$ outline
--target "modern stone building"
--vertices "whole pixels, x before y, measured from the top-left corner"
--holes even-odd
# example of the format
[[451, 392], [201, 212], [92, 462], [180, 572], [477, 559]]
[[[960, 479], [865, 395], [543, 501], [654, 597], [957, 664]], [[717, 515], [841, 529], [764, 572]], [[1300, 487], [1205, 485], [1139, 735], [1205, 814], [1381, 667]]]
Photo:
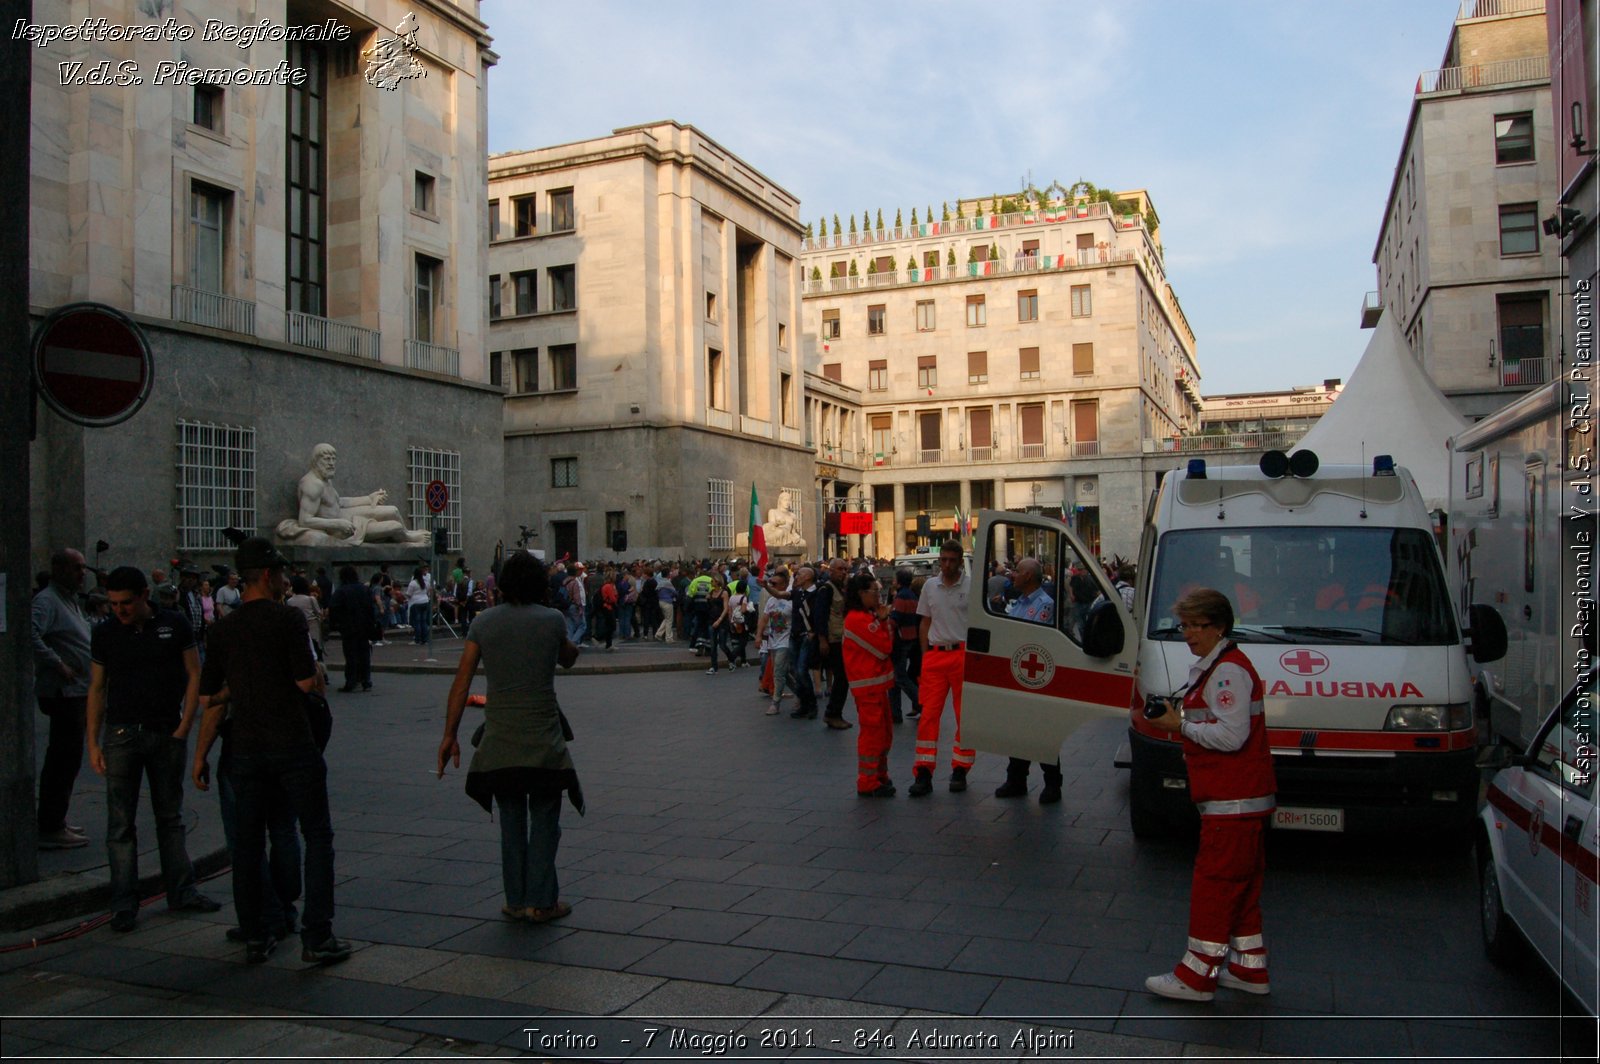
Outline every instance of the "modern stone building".
[[[436, 478], [449, 485], [448, 547], [486, 563], [503, 529], [500, 394], [488, 383], [483, 305], [455, 293], [483, 291], [486, 75], [495, 58], [475, 0], [262, 0], [247, 9], [186, 2], [35, 0], [35, 26], [108, 26], [33, 49], [30, 305], [37, 320], [69, 301], [98, 301], [124, 312], [141, 325], [153, 349], [154, 385], [148, 403], [130, 420], [111, 428], [78, 428], [41, 406], [30, 498], [36, 563], [54, 547], [109, 542], [100, 564], [152, 566], [180, 552], [202, 564], [230, 556], [222, 526], [267, 534], [297, 511], [296, 485], [319, 441], [339, 449], [339, 492], [359, 496], [383, 487], [411, 527], [431, 527], [422, 488]], [[65, 76], [62, 63], [138, 74], [142, 82], [104, 85]], [[324, 39], [290, 41], [315, 25]]]
[[1562, 277], [1560, 242], [1545, 232], [1541, 221], [1554, 211], [1558, 197], [1558, 133], [1552, 124], [1545, 0], [1462, 0], [1440, 68], [1420, 75], [1373, 256], [1378, 278], [1377, 298], [1363, 307], [1363, 326], [1371, 327], [1379, 313], [1392, 315], [1423, 368], [1463, 415], [1476, 420], [1551, 378], [1557, 348], [1555, 323]]
[[1342, 380], [1327, 379], [1320, 385], [1298, 386], [1286, 390], [1208, 395], [1202, 398], [1200, 434], [1175, 441], [1151, 441], [1156, 448], [1190, 451], [1215, 449], [1288, 450], [1317, 422], [1342, 392]]
[[511, 523], [528, 525], [549, 557], [727, 556], [745, 549], [752, 485], [764, 515], [788, 488], [808, 545], [816, 545], [816, 513], [805, 504], [815, 471], [804, 433], [799, 254], [801, 231], [796, 198], [693, 126], [666, 121], [620, 129], [594, 140], [493, 156], [488, 160], [490, 379], [503, 386], [506, 505]]
[[1553, 112], [1558, 149], [1556, 186], [1561, 194], [1550, 217], [1566, 268], [1559, 352], [1565, 356], [1564, 369], [1583, 367], [1584, 378], [1591, 382], [1595, 379], [1595, 307], [1600, 285], [1600, 148], [1600, 3], [1596, 0], [1549, 0], [1548, 20]]
[[860, 395], [861, 417], [818, 439], [833, 495], [862, 495], [875, 515], [872, 554], [888, 556], [945, 538], [957, 515], [990, 507], [1064, 514], [1096, 552], [1135, 554], [1143, 505], [1159, 469], [1172, 465], [1146, 442], [1172, 439], [1199, 429], [1200, 393], [1194, 337], [1164, 272], [1157, 215], [1144, 191], [1125, 192], [1108, 201], [1058, 186], [1014, 198], [962, 201], [951, 216], [888, 225], [813, 234], [803, 254], [808, 365]]

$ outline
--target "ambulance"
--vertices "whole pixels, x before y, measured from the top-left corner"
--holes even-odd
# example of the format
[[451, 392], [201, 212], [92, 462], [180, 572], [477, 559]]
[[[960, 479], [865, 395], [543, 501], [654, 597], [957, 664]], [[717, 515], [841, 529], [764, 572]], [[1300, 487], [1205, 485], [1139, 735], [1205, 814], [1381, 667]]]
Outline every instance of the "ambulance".
[[1317, 832], [1415, 831], [1454, 841], [1470, 840], [1480, 791], [1470, 657], [1482, 664], [1505, 654], [1506, 627], [1493, 608], [1471, 604], [1460, 621], [1430, 514], [1410, 473], [1382, 454], [1367, 466], [1321, 466], [1312, 451], [1289, 455], [1268, 451], [1258, 467], [1209, 467], [1199, 458], [1166, 477], [1152, 498], [1145, 524], [1136, 607], [1138, 622], [1137, 696], [1129, 708], [1130, 826], [1142, 838], [1195, 820], [1179, 741], [1147, 724], [1142, 709], [1148, 699], [1175, 696], [1185, 686], [1192, 660], [1170, 608], [1188, 591], [1206, 586], [1224, 592], [1235, 610], [1234, 636], [1264, 684], [1266, 721], [1278, 786], [1274, 828]]

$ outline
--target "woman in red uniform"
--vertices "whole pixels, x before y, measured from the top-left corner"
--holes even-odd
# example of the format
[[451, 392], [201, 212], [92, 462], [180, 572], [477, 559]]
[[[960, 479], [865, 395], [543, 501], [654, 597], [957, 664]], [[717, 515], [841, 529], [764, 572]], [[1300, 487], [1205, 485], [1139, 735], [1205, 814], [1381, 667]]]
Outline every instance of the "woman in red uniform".
[[876, 578], [869, 572], [853, 576], [845, 587], [843, 649], [845, 673], [859, 713], [857, 794], [861, 797], [891, 797], [897, 792], [887, 772], [888, 754], [892, 739], [888, 695], [894, 679], [892, 660], [893, 637], [888, 605], [880, 602], [881, 588]]
[[1259, 903], [1265, 867], [1265, 829], [1275, 803], [1275, 781], [1265, 727], [1262, 681], [1230, 636], [1234, 617], [1228, 598], [1214, 589], [1198, 589], [1183, 596], [1173, 608], [1187, 644], [1197, 658], [1182, 694], [1182, 713], [1170, 703], [1165, 714], [1150, 721], [1157, 727], [1181, 734], [1191, 794], [1201, 816], [1200, 841], [1193, 874], [1187, 952], [1172, 972], [1150, 977], [1145, 986], [1153, 993], [1182, 1000], [1210, 1001], [1217, 985], [1264, 996], [1270, 990]]

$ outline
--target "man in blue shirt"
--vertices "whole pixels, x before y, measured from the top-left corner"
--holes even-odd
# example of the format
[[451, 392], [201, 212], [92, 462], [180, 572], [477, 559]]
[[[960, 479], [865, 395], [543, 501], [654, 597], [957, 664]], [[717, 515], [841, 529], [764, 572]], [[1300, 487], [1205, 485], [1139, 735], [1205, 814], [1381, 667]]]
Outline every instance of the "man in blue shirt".
[[[1018, 562], [1012, 577], [1013, 588], [1020, 593], [1007, 609], [1008, 616], [1039, 624], [1053, 626], [1055, 617], [1055, 602], [1042, 588], [1042, 566], [1036, 558], [1027, 557]], [[1028, 790], [1027, 778], [1031, 764], [1028, 760], [1012, 757], [1008, 761], [1006, 782], [995, 791], [996, 798], [1024, 797]], [[1040, 796], [1040, 804], [1053, 804], [1061, 800], [1062, 774], [1059, 758], [1052, 764], [1040, 764], [1045, 783]]]

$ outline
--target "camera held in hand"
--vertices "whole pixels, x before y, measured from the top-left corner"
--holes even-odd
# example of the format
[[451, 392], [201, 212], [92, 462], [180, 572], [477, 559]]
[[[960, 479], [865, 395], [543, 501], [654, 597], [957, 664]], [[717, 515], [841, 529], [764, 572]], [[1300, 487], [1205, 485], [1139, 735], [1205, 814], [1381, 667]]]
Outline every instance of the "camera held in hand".
[[1143, 712], [1145, 719], [1152, 720], [1162, 717], [1171, 709], [1176, 708], [1176, 700], [1168, 696], [1147, 696]]

